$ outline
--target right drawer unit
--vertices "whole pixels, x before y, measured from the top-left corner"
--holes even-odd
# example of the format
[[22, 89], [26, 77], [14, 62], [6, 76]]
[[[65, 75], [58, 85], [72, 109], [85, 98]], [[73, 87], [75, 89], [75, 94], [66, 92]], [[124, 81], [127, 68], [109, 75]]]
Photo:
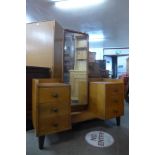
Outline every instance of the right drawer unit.
[[104, 107], [108, 110], [106, 118], [111, 119], [109, 118], [118, 117], [124, 114], [124, 85], [119, 83], [110, 83], [105, 85], [106, 89], [105, 87], [105, 95], [106, 93], [105, 97], [106, 107]]
[[103, 119], [110, 119], [116, 117], [118, 117], [124, 114], [124, 87], [123, 83], [107, 82], [90, 82], [89, 89], [89, 110], [95, 114], [96, 116], [97, 117]]

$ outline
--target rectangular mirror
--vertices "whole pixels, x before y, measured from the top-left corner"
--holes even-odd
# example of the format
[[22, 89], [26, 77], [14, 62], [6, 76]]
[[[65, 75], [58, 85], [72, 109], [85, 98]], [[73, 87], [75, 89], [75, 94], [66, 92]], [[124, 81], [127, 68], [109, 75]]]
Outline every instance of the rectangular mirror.
[[64, 54], [63, 75], [63, 79], [65, 83], [69, 83], [71, 86], [71, 103], [73, 106], [80, 105], [86, 105], [88, 102], [88, 58], [88, 34], [83, 33], [70, 30], [65, 30], [64, 33]]

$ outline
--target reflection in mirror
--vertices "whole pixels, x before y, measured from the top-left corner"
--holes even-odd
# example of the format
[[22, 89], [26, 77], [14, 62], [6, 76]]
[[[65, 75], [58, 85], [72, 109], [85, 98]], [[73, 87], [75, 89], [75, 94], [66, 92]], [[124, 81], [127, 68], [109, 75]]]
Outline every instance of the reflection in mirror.
[[88, 84], [87, 75], [87, 67], [88, 47], [88, 36], [87, 34], [68, 30], [65, 30], [64, 41], [64, 71], [63, 78], [65, 83], [69, 83], [71, 86], [71, 101], [72, 105], [86, 105], [88, 101], [88, 87], [87, 82]]

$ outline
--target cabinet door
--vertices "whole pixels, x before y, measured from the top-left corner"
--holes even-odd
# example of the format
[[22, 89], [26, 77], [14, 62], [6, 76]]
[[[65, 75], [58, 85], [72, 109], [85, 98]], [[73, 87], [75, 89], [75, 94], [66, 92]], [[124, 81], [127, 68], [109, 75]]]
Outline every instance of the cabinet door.
[[29, 66], [48, 67], [52, 69], [52, 68], [54, 61], [53, 57], [54, 47], [54, 35], [55, 27], [54, 29], [55, 23], [54, 21], [47, 21], [49, 22], [44, 22], [30, 23], [26, 25], [26, 65]]

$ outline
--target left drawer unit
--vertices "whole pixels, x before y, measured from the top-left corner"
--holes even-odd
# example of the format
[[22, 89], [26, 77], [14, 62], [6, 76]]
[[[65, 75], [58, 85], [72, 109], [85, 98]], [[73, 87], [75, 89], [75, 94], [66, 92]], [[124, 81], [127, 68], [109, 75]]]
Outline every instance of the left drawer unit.
[[40, 83], [39, 80], [35, 79], [33, 80], [32, 93], [32, 102], [33, 102], [32, 106], [32, 110], [33, 116], [32, 114], [34, 128], [36, 129], [36, 135], [39, 136], [46, 135], [51, 133], [55, 133], [71, 129], [71, 107], [70, 103], [71, 101], [70, 90], [70, 86], [71, 85], [62, 83], [46, 82]]

